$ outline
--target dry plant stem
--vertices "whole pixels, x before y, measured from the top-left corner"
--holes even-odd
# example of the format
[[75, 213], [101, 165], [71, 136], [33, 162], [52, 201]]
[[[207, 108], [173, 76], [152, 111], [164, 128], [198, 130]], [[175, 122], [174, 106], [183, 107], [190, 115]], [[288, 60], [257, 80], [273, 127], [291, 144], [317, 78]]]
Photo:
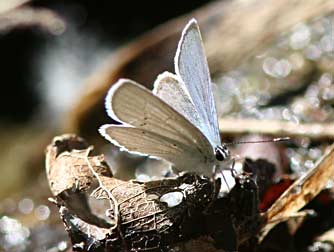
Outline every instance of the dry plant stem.
[[334, 230], [333, 228], [329, 230], [320, 236], [315, 239], [318, 241], [334, 241]]
[[59, 35], [61, 33], [65, 30], [66, 25], [63, 19], [53, 11], [43, 8], [33, 8], [28, 6], [24, 6], [20, 7], [19, 4], [22, 4], [28, 1], [17, 1], [17, 5], [12, 5], [12, 6], [0, 4], [0, 32], [6, 32], [10, 30], [18, 27], [22, 27], [37, 26], [55, 35]]
[[274, 120], [265, 120], [247, 119], [243, 119], [223, 118], [219, 120], [220, 132], [224, 134], [246, 134], [244, 133], [262, 134], [266, 135], [267, 134], [277, 136], [302, 137], [307, 137], [313, 139], [322, 139], [326, 138], [330, 139], [334, 139], [334, 123], [314, 123], [296, 124], [291, 122]]
[[330, 179], [334, 179], [334, 145], [331, 145], [326, 155], [324, 155], [320, 162], [314, 168], [292, 184], [275, 202], [263, 215], [263, 220], [264, 218], [266, 224], [263, 228], [261, 232], [260, 240], [262, 240], [271, 229], [282, 220], [285, 220], [292, 216], [295, 216], [297, 212], [315, 197], [319, 192], [325, 188]]
[[32, 1], [30, 0], [10, 0], [6, 1], [0, 1], [0, 14], [11, 10], [16, 8], [26, 3]]
[[157, 75], [163, 71], [173, 69], [173, 57], [181, 31], [184, 25], [191, 17], [195, 17], [199, 22], [210, 69], [212, 75], [233, 69], [239, 65], [246, 59], [258, 53], [269, 45], [283, 32], [295, 25], [315, 17], [322, 16], [334, 11], [334, 0], [269, 0], [265, 1], [255, 0], [237, 0], [233, 1], [215, 1], [189, 14], [171, 21], [143, 35], [133, 42], [118, 50], [108, 58], [101, 68], [87, 80], [88, 87], [81, 98], [68, 117], [70, 121], [65, 124], [71, 132], [78, 129], [81, 119], [87, 117], [91, 112], [104, 98], [105, 94], [112, 84], [122, 77], [130, 78], [146, 85], [152, 84]]

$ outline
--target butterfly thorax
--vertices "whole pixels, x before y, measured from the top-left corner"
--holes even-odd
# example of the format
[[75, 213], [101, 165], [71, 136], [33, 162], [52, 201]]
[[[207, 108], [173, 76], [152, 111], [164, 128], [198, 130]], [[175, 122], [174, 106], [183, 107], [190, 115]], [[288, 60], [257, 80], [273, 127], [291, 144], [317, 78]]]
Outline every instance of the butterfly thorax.
[[215, 156], [218, 161], [223, 161], [227, 159], [230, 155], [230, 153], [227, 147], [225, 147], [227, 146], [223, 144], [221, 145], [216, 147], [215, 150]]

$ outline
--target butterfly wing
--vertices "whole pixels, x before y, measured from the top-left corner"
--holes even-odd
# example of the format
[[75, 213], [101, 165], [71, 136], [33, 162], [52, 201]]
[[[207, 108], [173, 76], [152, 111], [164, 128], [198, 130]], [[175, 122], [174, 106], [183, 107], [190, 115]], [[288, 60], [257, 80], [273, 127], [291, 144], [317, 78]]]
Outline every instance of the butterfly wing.
[[206, 137], [193, 125], [179, 113], [147, 89], [132, 81], [125, 79], [120, 79], [109, 91], [106, 100], [107, 113], [114, 119], [124, 124], [124, 129], [120, 130], [119, 127], [111, 126], [103, 126], [99, 131], [109, 140], [115, 140], [120, 145], [131, 151], [139, 152], [145, 154], [150, 154], [167, 160], [173, 163], [177, 169], [195, 171], [205, 174], [211, 174], [210, 165], [213, 165], [214, 159], [213, 149]]
[[203, 122], [196, 109], [183, 82], [175, 75], [169, 72], [165, 72], [160, 74], [154, 84], [153, 94], [154, 94], [160, 98], [165, 102], [172, 107], [187, 119], [200, 130]]
[[104, 137], [117, 146], [121, 147], [122, 150], [125, 150], [131, 153], [142, 155], [144, 153], [153, 157], [162, 158], [174, 164], [177, 170], [187, 170], [192, 169], [190, 171], [202, 173], [205, 166], [207, 171], [205, 174], [209, 176], [211, 172], [208, 164], [204, 164], [201, 153], [196, 148], [192, 148], [172, 139], [154, 133], [146, 130], [120, 125], [107, 124], [100, 127], [100, 132]]
[[175, 59], [175, 69], [176, 73], [183, 81], [188, 91], [192, 101], [199, 115], [204, 122], [201, 126], [201, 130], [203, 133], [210, 141], [213, 146], [221, 145], [217, 115], [212, 89], [211, 81], [207, 62], [198, 25], [197, 24], [196, 20], [192, 19], [187, 25], [183, 31], [181, 39], [179, 43]]

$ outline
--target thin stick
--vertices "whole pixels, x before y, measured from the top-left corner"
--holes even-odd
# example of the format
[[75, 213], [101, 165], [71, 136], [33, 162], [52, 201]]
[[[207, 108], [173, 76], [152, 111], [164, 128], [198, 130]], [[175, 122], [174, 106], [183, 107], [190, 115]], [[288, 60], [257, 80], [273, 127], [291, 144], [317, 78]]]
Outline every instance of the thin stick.
[[245, 119], [223, 118], [219, 120], [220, 132], [224, 134], [243, 134], [247, 133], [260, 134], [265, 134], [277, 136], [284, 135], [282, 136], [297, 137], [308, 137], [312, 139], [319, 139], [323, 138], [334, 139], [334, 123], [305, 123], [297, 124], [290, 122], [274, 120], [267, 120]]

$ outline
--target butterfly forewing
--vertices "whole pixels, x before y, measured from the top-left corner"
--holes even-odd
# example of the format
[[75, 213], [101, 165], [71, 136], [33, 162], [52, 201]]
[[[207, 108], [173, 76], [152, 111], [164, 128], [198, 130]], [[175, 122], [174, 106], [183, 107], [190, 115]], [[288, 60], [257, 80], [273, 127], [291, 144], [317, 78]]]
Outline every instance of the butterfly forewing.
[[179, 43], [175, 59], [175, 66], [176, 74], [180, 76], [186, 87], [199, 115], [205, 123], [201, 125], [201, 130], [210, 141], [213, 146], [217, 146], [221, 145], [217, 115], [214, 100], [210, 75], [205, 54], [199, 29], [196, 20], [191, 20], [183, 31], [181, 39]]

